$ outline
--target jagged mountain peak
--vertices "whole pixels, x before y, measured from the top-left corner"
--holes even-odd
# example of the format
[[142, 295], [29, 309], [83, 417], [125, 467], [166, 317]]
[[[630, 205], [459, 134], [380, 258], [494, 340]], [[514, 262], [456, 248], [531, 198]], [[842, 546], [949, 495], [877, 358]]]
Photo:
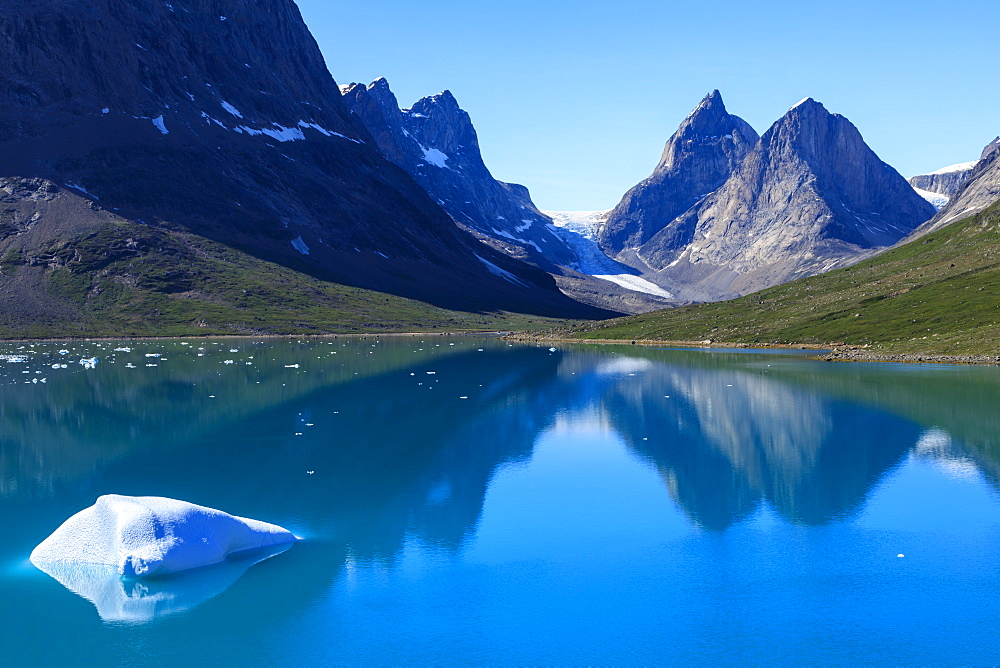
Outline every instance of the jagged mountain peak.
[[[705, 196], [720, 186], [758, 140], [758, 135], [748, 123], [726, 110], [721, 94], [716, 89], [703, 98], [666, 143], [660, 160], [652, 175], [630, 190], [609, 216], [598, 236], [601, 245], [609, 255], [623, 259], [655, 235], [670, 227], [672, 221]], [[676, 244], [687, 243], [689, 230], [676, 230]]]
[[[370, 131], [384, 155], [408, 172], [459, 224], [483, 236], [506, 253], [550, 269], [556, 264], [568, 264], [575, 255], [548, 225], [551, 221], [534, 206], [525, 188], [500, 183], [492, 177], [482, 158], [476, 132], [469, 114], [459, 106], [458, 99], [448, 90], [422, 98], [407, 109], [399, 110], [386, 82], [380, 82], [376, 92], [372, 87], [351, 89], [344, 100]], [[369, 103], [373, 94], [381, 98], [378, 106]]]
[[659, 172], [686, 169], [688, 161], [692, 159], [699, 160], [706, 150], [710, 152], [721, 152], [728, 155], [745, 153], [758, 139], [758, 135], [743, 119], [728, 113], [721, 95], [717, 89], [703, 98], [693, 111], [684, 119], [674, 134], [667, 142], [655, 171]]
[[985, 160], [990, 157], [992, 153], [1000, 149], [1000, 136], [995, 138], [995, 139], [985, 146], [981, 154], [980, 160]]
[[[909, 184], [867, 146], [856, 127], [844, 116], [832, 113], [813, 98], [805, 98], [772, 125], [722, 186], [687, 211], [672, 226], [649, 241], [639, 252], [639, 258], [658, 273], [666, 288], [692, 300], [714, 300], [739, 295], [807, 274], [825, 271], [853, 261], [874, 249], [892, 245], [934, 214], [933, 206], [921, 199]], [[666, 234], [675, 227], [686, 234]]]

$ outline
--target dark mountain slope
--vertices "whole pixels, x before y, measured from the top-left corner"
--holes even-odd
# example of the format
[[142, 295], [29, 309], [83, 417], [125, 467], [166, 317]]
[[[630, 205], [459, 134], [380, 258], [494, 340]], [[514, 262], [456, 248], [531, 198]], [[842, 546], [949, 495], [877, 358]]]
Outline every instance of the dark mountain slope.
[[[368, 133], [349, 112], [292, 0], [218, 0], [165, 2], [150, 0], [34, 0], [5, 7], [0, 21], [0, 177], [46, 181], [42, 189], [77, 193], [96, 208], [130, 221], [202, 237], [325, 280], [417, 298], [450, 308], [477, 310], [501, 309], [569, 316], [587, 311], [557, 291], [552, 278], [490, 249], [463, 233], [408, 175], [382, 157]], [[85, 228], [96, 230], [105, 224], [101, 217], [62, 217], [26, 236], [48, 213], [35, 199], [13, 195], [21, 228], [0, 239], [0, 254], [13, 252], [40, 262], [44, 242], [63, 243]], [[38, 286], [39, 307], [57, 318], [61, 307], [44, 299], [44, 286]]]
[[450, 91], [419, 99], [410, 109], [401, 109], [386, 79], [380, 78], [369, 85], [355, 84], [342, 87], [345, 101], [373, 136], [385, 156], [408, 172], [452, 217], [458, 224], [490, 239], [507, 253], [551, 271], [574, 262], [577, 256], [553, 228], [550, 219], [535, 207], [526, 188], [518, 184], [508, 184], [495, 180], [483, 161], [476, 131], [468, 113], [462, 109]]
[[220, 334], [320, 334], [328, 332], [470, 330], [538, 327], [544, 319], [501, 313], [482, 314], [445, 310], [419, 301], [320, 280], [188, 232], [134, 223], [103, 209], [76, 192], [40, 179], [0, 179], [0, 235], [16, 234], [22, 247], [12, 247], [0, 256], [0, 338], [83, 336], [189, 336]]

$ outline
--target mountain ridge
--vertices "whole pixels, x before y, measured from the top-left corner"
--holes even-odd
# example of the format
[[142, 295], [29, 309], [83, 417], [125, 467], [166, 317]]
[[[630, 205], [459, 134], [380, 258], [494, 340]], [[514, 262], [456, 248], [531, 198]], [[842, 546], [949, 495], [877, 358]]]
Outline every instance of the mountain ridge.
[[[0, 139], [0, 175], [14, 185], [3, 197], [16, 205], [0, 212], [0, 254], [18, 253], [46, 269], [33, 289], [0, 275], [0, 289], [25, 289], [24, 298], [38, 298], [54, 319], [74, 310], [48, 289], [52, 273], [68, 266], [64, 257], [46, 258], [42, 246], [101, 230], [111, 219], [196, 235], [322, 280], [418, 299], [443, 307], [476, 311], [515, 310], [570, 317], [597, 312], [565, 297], [545, 273], [498, 253], [463, 233], [406, 173], [391, 164], [376, 150], [370, 134], [350, 113], [294, 3], [289, 0], [223, 0], [160, 2], [150, 0], [23, 2], [0, 15]], [[34, 195], [18, 196], [18, 192], [38, 193], [37, 180], [46, 182], [44, 189], [85, 200], [79, 219], [39, 225], [47, 210]], [[109, 216], [82, 215], [88, 207]]]
[[811, 273], [818, 273], [855, 262], [879, 248], [889, 247], [933, 215], [935, 209], [916, 194], [906, 181], [868, 148], [857, 129], [843, 116], [832, 114], [812, 98], [805, 98], [774, 123], [734, 168], [724, 183], [678, 216], [637, 250], [632, 265], [644, 270], [642, 274], [686, 301], [713, 301], [742, 295]]

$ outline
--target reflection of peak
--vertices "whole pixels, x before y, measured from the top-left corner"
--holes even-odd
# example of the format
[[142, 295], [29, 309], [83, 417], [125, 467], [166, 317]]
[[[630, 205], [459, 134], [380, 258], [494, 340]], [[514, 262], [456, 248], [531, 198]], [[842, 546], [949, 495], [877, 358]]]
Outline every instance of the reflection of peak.
[[[876, 412], [845, 405], [755, 373], [660, 367], [659, 372], [629, 378], [610, 391], [605, 402], [616, 428], [636, 451], [654, 461], [674, 499], [704, 528], [722, 529], [752, 513], [764, 501], [789, 520], [818, 525], [851, 512], [865, 497], [872, 484], [905, 453], [915, 437], [911, 425]], [[640, 382], [647, 384], [639, 390], [635, 384]]]

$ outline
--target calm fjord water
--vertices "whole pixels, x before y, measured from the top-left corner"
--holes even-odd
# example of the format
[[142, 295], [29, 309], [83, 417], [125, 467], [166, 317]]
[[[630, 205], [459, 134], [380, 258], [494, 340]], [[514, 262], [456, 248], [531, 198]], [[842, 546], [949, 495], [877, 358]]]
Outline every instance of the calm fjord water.
[[[840, 663], [994, 664], [1000, 661], [1000, 495], [1000, 369], [820, 363], [786, 354], [569, 346], [556, 350], [462, 337], [288, 341], [148, 341], [132, 343], [4, 344], [0, 364], [0, 664], [149, 665]], [[306, 539], [256, 564], [261, 555], [159, 581], [64, 586], [26, 561], [31, 549], [69, 516], [106, 493], [169, 496], [282, 525]]]

